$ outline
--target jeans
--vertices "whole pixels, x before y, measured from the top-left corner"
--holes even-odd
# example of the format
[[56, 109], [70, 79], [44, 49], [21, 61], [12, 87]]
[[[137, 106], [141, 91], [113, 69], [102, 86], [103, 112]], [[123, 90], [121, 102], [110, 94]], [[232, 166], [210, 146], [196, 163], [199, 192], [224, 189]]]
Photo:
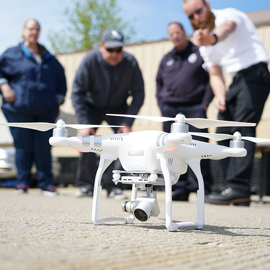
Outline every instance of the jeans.
[[[16, 148], [15, 160], [17, 171], [17, 178], [16, 185], [26, 185], [30, 186], [32, 180], [31, 169], [34, 162], [37, 170], [37, 186], [40, 188], [45, 188], [52, 184], [51, 159], [51, 147], [49, 143], [49, 139], [52, 135], [52, 130], [44, 132], [34, 130], [25, 128], [9, 127], [14, 141], [15, 150]], [[3, 112], [8, 122], [55, 122], [55, 119], [50, 119], [47, 117], [35, 116], [19, 114], [3, 109]]]

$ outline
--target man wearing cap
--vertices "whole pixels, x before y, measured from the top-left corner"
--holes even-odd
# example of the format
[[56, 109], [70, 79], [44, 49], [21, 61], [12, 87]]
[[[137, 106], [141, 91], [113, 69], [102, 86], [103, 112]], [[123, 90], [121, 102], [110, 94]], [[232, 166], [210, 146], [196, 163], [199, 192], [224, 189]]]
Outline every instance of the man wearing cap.
[[[119, 30], [106, 30], [103, 35], [102, 40], [99, 44], [99, 49], [90, 51], [85, 57], [77, 70], [73, 84], [71, 97], [79, 124], [95, 124], [100, 125], [104, 119], [110, 125], [120, 125], [125, 127], [117, 128], [113, 128], [115, 133], [125, 133], [130, 132], [134, 119], [106, 116], [106, 113], [125, 114], [131, 114], [135, 115], [139, 112], [144, 100], [144, 83], [142, 75], [136, 59], [131, 54], [121, 51], [124, 45], [124, 36]], [[96, 163], [96, 158], [94, 153], [81, 153], [79, 160], [77, 176], [77, 184], [80, 189], [76, 195], [77, 197], [92, 196], [95, 176], [97, 168]], [[109, 198], [122, 199], [125, 197], [122, 192], [122, 189], [115, 185], [112, 181], [112, 169], [119, 169], [119, 164], [115, 164], [108, 167], [108, 176], [103, 180]], [[79, 136], [95, 135], [96, 129], [90, 128], [79, 130]], [[130, 105], [127, 104], [127, 98], [132, 95], [132, 101]]]

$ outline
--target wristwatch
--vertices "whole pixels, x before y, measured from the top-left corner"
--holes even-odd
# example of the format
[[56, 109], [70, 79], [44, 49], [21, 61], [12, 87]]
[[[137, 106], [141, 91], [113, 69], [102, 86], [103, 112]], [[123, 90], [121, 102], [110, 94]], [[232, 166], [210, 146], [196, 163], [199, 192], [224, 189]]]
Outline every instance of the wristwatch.
[[212, 45], [211, 43], [212, 46], [216, 44], [218, 41], [218, 36], [214, 33], [212, 33], [212, 35], [215, 39], [215, 41]]

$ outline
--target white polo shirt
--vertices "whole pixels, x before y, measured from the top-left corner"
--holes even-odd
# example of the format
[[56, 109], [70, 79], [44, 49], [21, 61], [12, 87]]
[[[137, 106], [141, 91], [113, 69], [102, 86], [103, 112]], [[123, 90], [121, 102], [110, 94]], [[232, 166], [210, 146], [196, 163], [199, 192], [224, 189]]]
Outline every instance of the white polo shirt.
[[237, 26], [234, 32], [229, 35], [225, 40], [221, 41], [214, 45], [204, 46], [200, 47], [200, 52], [205, 62], [204, 66], [207, 68], [216, 65], [222, 66], [226, 72], [234, 76], [236, 72], [249, 67], [260, 62], [264, 62], [268, 63], [269, 59], [267, 53], [254, 25], [245, 13], [242, 12], [233, 8], [228, 8], [221, 10], [211, 10], [214, 14], [216, 18], [215, 21], [215, 26], [218, 26], [228, 20], [235, 22]]

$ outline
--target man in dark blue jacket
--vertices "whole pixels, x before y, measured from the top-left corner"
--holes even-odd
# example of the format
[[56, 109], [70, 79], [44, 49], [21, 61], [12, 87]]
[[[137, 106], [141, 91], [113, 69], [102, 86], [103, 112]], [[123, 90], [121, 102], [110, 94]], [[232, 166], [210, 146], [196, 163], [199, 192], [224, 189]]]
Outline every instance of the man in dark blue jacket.
[[[79, 124], [101, 124], [104, 119], [109, 125], [121, 125], [126, 126], [121, 128], [114, 128], [114, 133], [125, 133], [130, 132], [134, 119], [130, 118], [107, 117], [105, 113], [128, 114], [137, 114], [143, 104], [144, 98], [144, 83], [140, 69], [136, 60], [131, 54], [121, 51], [124, 44], [124, 38], [122, 32], [115, 30], [106, 30], [104, 34], [98, 50], [93, 50], [88, 53], [83, 60], [76, 74], [73, 85], [72, 94], [72, 99]], [[78, 186], [81, 190], [75, 195], [79, 197], [88, 196], [92, 196], [96, 169], [95, 153], [81, 153], [77, 177]], [[112, 197], [116, 199], [122, 199], [124, 196], [121, 189], [115, 188], [115, 184], [112, 181], [112, 176], [110, 173], [108, 177], [104, 182], [108, 193], [108, 197]], [[80, 136], [95, 135], [96, 129], [90, 128], [78, 131]], [[131, 95], [132, 101], [130, 105], [127, 104], [127, 100]], [[112, 166], [108, 171], [112, 172]]]
[[[213, 94], [210, 86], [208, 73], [202, 68], [203, 62], [197, 46], [187, 40], [185, 31], [180, 23], [176, 22], [172, 22], [168, 26], [167, 30], [171, 41], [175, 44], [175, 48], [163, 57], [160, 64], [156, 80], [157, 86], [157, 90], [156, 94], [159, 106], [163, 116], [170, 117], [175, 117], [178, 113], [182, 113], [188, 118], [206, 118], [206, 112], [209, 104], [213, 98]], [[187, 174], [181, 176], [177, 184], [175, 185], [172, 199], [175, 200], [187, 201], [189, 196], [190, 191]], [[209, 160], [202, 160], [201, 162], [206, 194], [209, 193], [212, 183], [212, 177], [210, 171], [210, 165]], [[163, 126], [164, 132], [170, 132], [171, 122], [164, 122]], [[192, 126], [189, 126], [190, 131], [208, 132], [206, 130], [199, 130]], [[207, 141], [207, 139], [199, 137], [195, 139], [203, 141]]]

